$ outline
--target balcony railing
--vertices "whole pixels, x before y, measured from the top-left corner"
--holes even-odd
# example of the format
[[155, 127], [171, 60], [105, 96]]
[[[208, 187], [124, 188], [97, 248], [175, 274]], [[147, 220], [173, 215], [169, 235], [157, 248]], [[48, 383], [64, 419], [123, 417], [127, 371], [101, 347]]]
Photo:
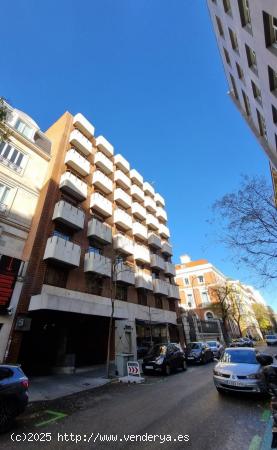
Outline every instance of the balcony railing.
[[95, 127], [80, 113], [78, 113], [74, 116], [73, 121], [73, 125], [87, 137], [90, 138], [94, 136]]
[[135, 287], [139, 289], [144, 289], [148, 290], [153, 291], [153, 284], [152, 277], [151, 275], [146, 273], [142, 270], [137, 270], [135, 274]]
[[101, 194], [97, 192], [95, 192], [91, 195], [90, 208], [100, 213], [102, 216], [107, 217], [112, 216], [112, 202], [107, 199]]
[[153, 290], [155, 294], [163, 295], [168, 296], [168, 282], [167, 282], [163, 280], [157, 279], [153, 279]]
[[61, 200], [56, 203], [52, 219], [60, 222], [66, 224], [66, 225], [75, 229], [84, 229], [84, 221], [85, 215], [83, 210], [74, 206], [71, 204], [63, 200]]
[[106, 175], [110, 175], [113, 171], [113, 164], [111, 160], [101, 152], [100, 151], [95, 153], [94, 162], [96, 166], [96, 167], [100, 168]]
[[156, 203], [153, 198], [152, 198], [149, 196], [145, 196], [144, 205], [147, 210], [153, 213], [155, 213], [157, 208]]
[[71, 172], [67, 171], [62, 174], [60, 181], [60, 189], [66, 192], [74, 197], [80, 201], [84, 200], [87, 196], [87, 184], [82, 180]]
[[146, 217], [146, 223], [149, 228], [154, 230], [158, 230], [159, 228], [159, 223], [157, 218], [151, 214], [147, 214]]
[[72, 149], [68, 150], [66, 154], [65, 160], [65, 164], [66, 164], [73, 169], [77, 171], [80, 175], [85, 176], [87, 176], [90, 172], [90, 162], [79, 153], [79, 152], [72, 148]]
[[112, 157], [114, 153], [114, 147], [102, 136], [98, 136], [96, 139], [96, 146], [108, 157]]
[[114, 249], [120, 252], [121, 253], [129, 255], [133, 255], [134, 253], [134, 244], [133, 240], [122, 234], [118, 233], [113, 236], [113, 243]]
[[114, 175], [114, 179], [117, 185], [121, 186], [124, 189], [129, 189], [131, 186], [131, 182], [130, 178], [126, 175], [120, 170], [116, 170]]
[[114, 163], [118, 170], [119, 168], [122, 172], [127, 173], [130, 171], [130, 165], [129, 163], [122, 155], [118, 154], [114, 156]]
[[165, 207], [165, 201], [164, 199], [160, 194], [156, 193], [154, 198], [156, 202], [157, 206]]
[[69, 139], [70, 143], [86, 156], [87, 156], [92, 153], [92, 143], [79, 131], [75, 129], [71, 133]]
[[150, 263], [151, 267], [160, 270], [164, 270], [165, 268], [165, 263], [164, 259], [160, 256], [156, 254], [151, 254], [150, 261]]
[[92, 249], [87, 249], [89, 250], [85, 253], [84, 266], [84, 272], [90, 272], [95, 273], [101, 275], [105, 277], [111, 277], [111, 259], [104, 256], [94, 252]]
[[161, 252], [166, 255], [171, 256], [173, 255], [172, 246], [169, 242], [165, 241], [162, 242], [162, 247]]
[[79, 267], [80, 262], [81, 248], [80, 246], [70, 241], [68, 237], [61, 234], [56, 233], [48, 238], [43, 259], [46, 260], [48, 259], [57, 261], [64, 264], [68, 266]]
[[150, 262], [150, 254], [149, 249], [145, 246], [137, 244], [135, 244], [134, 249], [134, 259], [137, 261], [139, 261], [145, 264], [149, 264]]
[[167, 215], [166, 211], [162, 208], [161, 207], [157, 207], [157, 211], [156, 214], [157, 218], [164, 222], [168, 221], [167, 220]]
[[112, 241], [112, 231], [111, 227], [107, 224], [100, 221], [95, 218], [93, 218], [88, 222], [88, 226], [87, 235], [88, 237], [93, 238], [105, 244], [110, 244]]
[[118, 225], [122, 228], [126, 230], [128, 230], [132, 228], [132, 217], [123, 210], [119, 208], [116, 208], [114, 211], [114, 223]]
[[131, 194], [134, 200], [135, 200], [139, 202], [144, 202], [144, 198], [145, 198], [143, 190], [138, 186], [134, 184], [132, 184], [131, 187]]
[[149, 196], [154, 198], [155, 193], [154, 188], [149, 184], [151, 183], [145, 182], [144, 181], [143, 187], [144, 193]]
[[118, 204], [126, 208], [130, 208], [132, 204], [132, 200], [131, 196], [127, 194], [127, 193], [120, 188], [116, 188], [114, 192], [114, 201]]
[[138, 222], [134, 222], [133, 225], [133, 232], [134, 236], [143, 240], [147, 240], [147, 227]]
[[115, 270], [115, 278], [117, 283], [123, 283], [129, 285], [134, 285], [135, 283], [135, 276], [134, 269], [127, 264], [121, 263], [116, 265]]
[[148, 234], [148, 242], [149, 246], [159, 249], [162, 247], [161, 240], [160, 236], [152, 232], [151, 232], [149, 233]]
[[140, 204], [136, 202], [135, 201], [132, 205], [132, 212], [133, 216], [134, 216], [141, 220], [145, 220], [146, 216], [146, 209]]
[[176, 274], [175, 265], [173, 263], [169, 262], [165, 262], [165, 273], [166, 275], [175, 276]]
[[163, 224], [160, 224], [159, 227], [159, 233], [162, 237], [167, 238], [171, 237], [170, 236], [170, 233], [168, 227]]
[[110, 179], [103, 173], [99, 170], [96, 170], [93, 174], [92, 183], [94, 186], [106, 194], [108, 194], [112, 192], [113, 190], [113, 183], [111, 179]]
[[178, 299], [180, 299], [179, 287], [178, 286], [174, 284], [169, 284], [168, 282], [168, 294], [169, 298]]
[[133, 168], [130, 172], [130, 178], [134, 184], [138, 185], [139, 186], [143, 187], [143, 177], [134, 169]]

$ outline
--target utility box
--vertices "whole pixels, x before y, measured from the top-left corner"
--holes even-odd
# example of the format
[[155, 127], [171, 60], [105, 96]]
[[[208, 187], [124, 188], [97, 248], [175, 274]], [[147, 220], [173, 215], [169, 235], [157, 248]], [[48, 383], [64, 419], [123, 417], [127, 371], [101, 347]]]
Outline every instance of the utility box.
[[133, 361], [134, 359], [134, 354], [132, 353], [117, 353], [116, 356], [115, 360], [116, 368], [116, 375], [120, 377], [123, 377], [127, 375], [127, 362], [129, 361]]

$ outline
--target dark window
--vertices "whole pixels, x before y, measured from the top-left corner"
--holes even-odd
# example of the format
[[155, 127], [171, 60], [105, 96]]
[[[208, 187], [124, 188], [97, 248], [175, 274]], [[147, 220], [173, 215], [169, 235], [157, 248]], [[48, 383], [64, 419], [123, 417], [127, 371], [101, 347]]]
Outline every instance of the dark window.
[[23, 155], [24, 154], [17, 150], [9, 144], [5, 143], [6, 142], [1, 142], [0, 145], [0, 161], [4, 160], [8, 162], [10, 167], [18, 171], [22, 170], [21, 164], [23, 160]]
[[231, 62], [228, 51], [224, 48], [223, 48], [225, 59], [227, 63], [227, 64], [231, 66]]
[[47, 266], [44, 279], [44, 284], [52, 285], [57, 287], [66, 288], [67, 280], [69, 271], [68, 270], [68, 269], [47, 263]]
[[232, 86], [232, 90], [236, 99], [239, 100], [238, 92], [236, 86], [234, 78], [230, 73], [230, 77]]
[[241, 22], [242, 27], [249, 26], [251, 26], [251, 20], [250, 11], [249, 0], [238, 0], [238, 5], [240, 14]]
[[243, 80], [244, 79], [244, 75], [243, 71], [241, 67], [238, 63], [236, 63], [237, 73], [238, 73], [238, 77]]
[[127, 301], [128, 297], [128, 288], [126, 286], [118, 285], [117, 283], [116, 290], [116, 299], [124, 301]]
[[230, 0], [223, 0], [223, 5], [225, 13], [231, 14], [231, 7]]
[[258, 103], [262, 103], [261, 91], [260, 90], [256, 84], [251, 80], [252, 87], [254, 98], [258, 101], [260, 102]]
[[270, 90], [273, 91], [277, 89], [277, 72], [273, 70], [270, 66], [268, 66], [268, 70], [269, 80]]
[[257, 65], [256, 52], [252, 49], [251, 49], [246, 43], [245, 46], [247, 58], [249, 68], [250, 68], [256, 72], [257, 72]]
[[277, 123], [277, 110], [274, 105], [272, 105], [272, 109], [273, 121], [276, 125]]
[[265, 43], [266, 47], [271, 47], [269, 46], [277, 47], [277, 18], [273, 16], [270, 15], [264, 11], [263, 12], [264, 32], [265, 39]]
[[221, 21], [219, 17], [215, 16], [216, 18], [217, 25], [219, 33], [223, 38], [224, 36], [224, 32], [223, 27]]
[[147, 296], [146, 292], [142, 291], [143, 290], [138, 290], [138, 304], [145, 306], [147, 306]]
[[238, 43], [237, 37], [235, 32], [229, 28], [229, 34], [231, 43], [233, 50], [237, 51], [238, 52], [239, 52]]
[[174, 300], [169, 300], [169, 310], [175, 312], [176, 310], [176, 301]]
[[242, 89], [242, 94], [244, 102], [245, 110], [246, 113], [249, 117], [251, 114], [251, 110], [248, 96], [247, 96], [243, 90]]
[[155, 296], [155, 307], [161, 309], [163, 309], [163, 304], [162, 297], [160, 296]]
[[267, 133], [265, 121], [264, 117], [261, 114], [258, 110], [256, 110], [257, 114], [259, 128], [260, 134], [263, 137], [267, 140]]
[[86, 282], [86, 284], [87, 292], [94, 295], [102, 295], [103, 282], [103, 278], [91, 273], [86, 273], [86, 278], [85, 276]]

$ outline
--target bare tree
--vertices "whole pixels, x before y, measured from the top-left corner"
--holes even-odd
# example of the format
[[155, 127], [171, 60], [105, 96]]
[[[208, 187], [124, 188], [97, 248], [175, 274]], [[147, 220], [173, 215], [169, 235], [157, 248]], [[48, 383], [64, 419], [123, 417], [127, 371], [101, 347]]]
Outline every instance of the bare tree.
[[2, 97], [0, 97], [0, 142], [7, 140], [10, 134], [8, 127], [6, 125], [6, 121], [8, 117], [9, 111], [5, 99]]
[[212, 222], [217, 223], [219, 230], [219, 240], [232, 250], [236, 261], [239, 265], [243, 264], [248, 266], [259, 274], [264, 282], [277, 278], [277, 211], [273, 196], [272, 187], [268, 185], [263, 178], [251, 178], [244, 176], [240, 188], [235, 192], [225, 195], [214, 203], [213, 207], [214, 217]]

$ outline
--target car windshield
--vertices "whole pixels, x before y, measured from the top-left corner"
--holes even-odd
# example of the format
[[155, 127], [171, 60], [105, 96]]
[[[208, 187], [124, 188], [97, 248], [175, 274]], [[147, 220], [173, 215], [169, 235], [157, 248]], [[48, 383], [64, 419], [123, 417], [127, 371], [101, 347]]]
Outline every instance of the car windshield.
[[199, 349], [201, 348], [201, 344], [199, 343], [191, 343], [188, 345], [188, 349], [190, 350], [195, 349]]
[[167, 346], [165, 345], [155, 345], [149, 350], [148, 355], [152, 356], [156, 356], [165, 355], [167, 350]]
[[217, 346], [217, 342], [215, 341], [208, 341], [207, 344], [211, 347], [216, 347]]
[[238, 363], [253, 364], [257, 364], [256, 353], [253, 351], [246, 350], [244, 349], [236, 350], [232, 350], [230, 349], [225, 351], [221, 360], [222, 362], [231, 363]]

